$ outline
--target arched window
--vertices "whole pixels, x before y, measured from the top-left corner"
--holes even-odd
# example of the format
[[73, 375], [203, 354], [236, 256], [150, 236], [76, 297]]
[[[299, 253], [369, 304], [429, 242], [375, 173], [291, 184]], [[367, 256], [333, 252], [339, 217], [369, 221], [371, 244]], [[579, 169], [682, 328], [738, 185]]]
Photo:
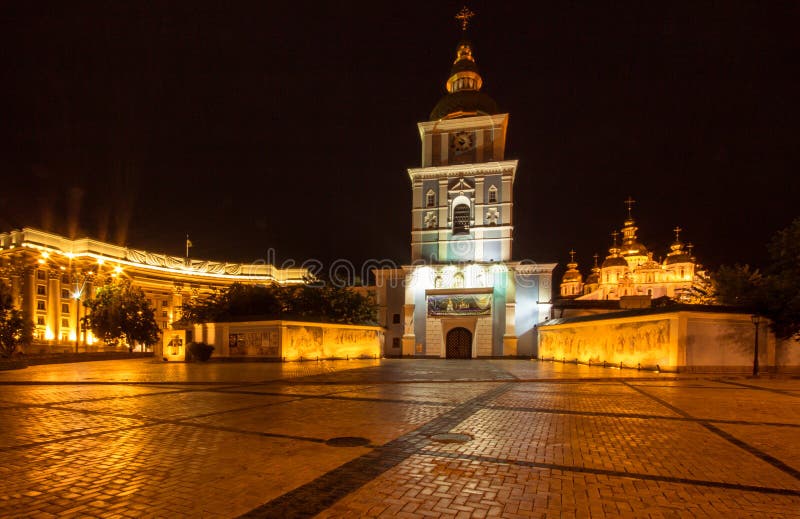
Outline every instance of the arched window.
[[489, 189], [488, 192], [488, 203], [497, 203], [497, 190], [496, 186], [492, 185]]
[[435, 207], [436, 203], [435, 198], [435, 193], [431, 188], [426, 194], [426, 207]]
[[464, 203], [454, 206], [453, 215], [453, 234], [469, 234], [470, 212], [470, 206]]

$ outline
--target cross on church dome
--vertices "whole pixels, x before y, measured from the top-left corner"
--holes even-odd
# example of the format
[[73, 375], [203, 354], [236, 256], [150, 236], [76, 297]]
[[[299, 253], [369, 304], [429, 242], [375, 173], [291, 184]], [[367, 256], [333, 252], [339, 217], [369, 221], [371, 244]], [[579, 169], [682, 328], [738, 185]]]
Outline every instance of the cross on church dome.
[[632, 219], [632, 207], [636, 202], [630, 195], [624, 202], [627, 207], [628, 213], [628, 220]]
[[456, 21], [457, 20], [461, 27], [462, 31], [466, 31], [469, 23], [470, 19], [475, 16], [475, 13], [469, 9], [465, 4], [455, 16]]

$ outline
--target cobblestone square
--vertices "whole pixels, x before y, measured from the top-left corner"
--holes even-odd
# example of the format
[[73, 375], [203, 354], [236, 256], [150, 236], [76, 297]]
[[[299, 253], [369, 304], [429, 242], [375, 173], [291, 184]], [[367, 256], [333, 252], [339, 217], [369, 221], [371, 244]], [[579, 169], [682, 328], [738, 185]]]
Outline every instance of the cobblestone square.
[[[633, 517], [800, 517], [800, 379], [686, 376], [522, 360], [381, 360], [289, 363], [249, 363], [167, 364], [144, 359], [38, 366], [0, 374], [0, 517]], [[437, 441], [435, 434], [460, 433], [465, 441]]]

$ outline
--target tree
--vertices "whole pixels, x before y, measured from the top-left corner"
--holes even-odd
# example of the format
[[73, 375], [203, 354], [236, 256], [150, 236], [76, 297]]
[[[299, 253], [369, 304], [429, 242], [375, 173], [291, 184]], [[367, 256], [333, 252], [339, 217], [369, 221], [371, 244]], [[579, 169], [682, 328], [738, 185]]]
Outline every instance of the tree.
[[768, 246], [770, 261], [763, 274], [747, 265], [722, 266], [713, 277], [717, 303], [748, 307], [754, 312], [768, 317], [771, 321], [772, 329], [780, 339], [793, 338], [800, 340], [800, 217], [788, 227], [776, 233]]
[[271, 286], [245, 285], [238, 282], [224, 289], [217, 291], [207, 297], [185, 302], [182, 307], [182, 322], [194, 323], [207, 322], [223, 322], [235, 320], [245, 320], [249, 318], [277, 318], [283, 311], [283, 300], [285, 296], [278, 287]]
[[4, 282], [0, 281], [0, 356], [9, 357], [13, 355], [21, 345], [27, 345], [32, 341], [33, 329], [33, 323], [30, 319], [25, 319], [22, 311], [14, 308], [12, 296], [9, 288]]
[[676, 298], [679, 303], [707, 305], [715, 303], [715, 289], [712, 277], [703, 270], [697, 270], [692, 283], [689, 288], [678, 293]]
[[345, 324], [374, 324], [376, 320], [376, 305], [372, 298], [361, 294], [351, 288], [329, 284], [307, 284], [302, 286], [286, 289], [289, 296], [285, 298], [284, 308], [287, 313], [295, 317], [314, 321], [321, 321]]
[[764, 278], [758, 269], [754, 269], [748, 265], [736, 264], [732, 266], [722, 265], [712, 276], [715, 301], [720, 304], [732, 306], [747, 306], [754, 307], [762, 297], [761, 293], [764, 283]]
[[370, 296], [365, 296], [348, 287], [340, 287], [322, 283], [309, 284], [285, 287], [275, 285], [261, 286], [235, 284], [205, 298], [185, 303], [182, 309], [182, 321], [189, 323], [237, 321], [260, 319], [297, 319], [318, 322], [332, 322], [346, 324], [373, 324], [376, 320], [376, 305]]
[[126, 281], [120, 281], [113, 283], [108, 283], [100, 288], [92, 299], [84, 301], [84, 306], [90, 310], [89, 314], [83, 319], [84, 325], [97, 337], [109, 344], [127, 343], [130, 350], [137, 343], [149, 345], [156, 343], [159, 339], [160, 332], [155, 319], [154, 311], [148, 303], [142, 290]]
[[779, 338], [794, 338], [800, 341], [800, 218], [796, 218], [790, 226], [778, 232], [771, 241], [768, 248], [771, 262], [768, 267], [764, 285], [759, 303], [759, 310], [773, 321], [773, 329]]

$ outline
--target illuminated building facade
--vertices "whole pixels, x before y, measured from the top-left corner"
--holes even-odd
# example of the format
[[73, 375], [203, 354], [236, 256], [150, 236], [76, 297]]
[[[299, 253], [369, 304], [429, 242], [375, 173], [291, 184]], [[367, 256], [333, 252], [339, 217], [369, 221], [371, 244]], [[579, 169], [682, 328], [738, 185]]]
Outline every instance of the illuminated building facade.
[[0, 234], [0, 277], [11, 289], [14, 305], [34, 322], [34, 348], [41, 350], [46, 344], [52, 352], [73, 349], [79, 344], [81, 349], [95, 347], [94, 338], [77, 325], [85, 310], [80, 302], [93, 296], [96, 288], [110, 278], [128, 279], [132, 285], [142, 289], [154, 310], [159, 327], [167, 329], [180, 318], [180, 309], [184, 301], [236, 283], [263, 284], [285, 284], [302, 283], [307, 274], [306, 269], [279, 269], [271, 265], [253, 265], [189, 259], [113, 245], [88, 238], [72, 239], [30, 228]]
[[[377, 298], [380, 309], [379, 320], [387, 329], [385, 354], [392, 356], [416, 356], [456, 358], [532, 355], [536, 343], [534, 326], [549, 314], [552, 265], [512, 261], [513, 221], [513, 184], [519, 162], [504, 159], [508, 114], [500, 113], [494, 101], [484, 92], [470, 42], [463, 37], [457, 46], [455, 59], [446, 86], [447, 93], [435, 106], [428, 121], [418, 123], [422, 150], [421, 167], [408, 170], [412, 191], [411, 266], [376, 271]], [[471, 13], [463, 9], [459, 16], [464, 30]]]
[[675, 239], [663, 261], [659, 262], [653, 259], [653, 253], [638, 241], [637, 230], [631, 209], [634, 201], [629, 198], [626, 202], [629, 211], [622, 230], [622, 242], [620, 246], [617, 242], [618, 232], [612, 234], [614, 240], [608, 255], [599, 267], [595, 256], [595, 264], [585, 282], [574, 258], [574, 251], [571, 251], [571, 260], [568, 264], [560, 285], [560, 296], [564, 298], [589, 301], [596, 300], [615, 300], [628, 296], [644, 296], [653, 299], [666, 296], [686, 303], [691, 296], [693, 287], [704, 284], [705, 273], [692, 254], [692, 246], [683, 243], [680, 239], [681, 228], [675, 227]]

